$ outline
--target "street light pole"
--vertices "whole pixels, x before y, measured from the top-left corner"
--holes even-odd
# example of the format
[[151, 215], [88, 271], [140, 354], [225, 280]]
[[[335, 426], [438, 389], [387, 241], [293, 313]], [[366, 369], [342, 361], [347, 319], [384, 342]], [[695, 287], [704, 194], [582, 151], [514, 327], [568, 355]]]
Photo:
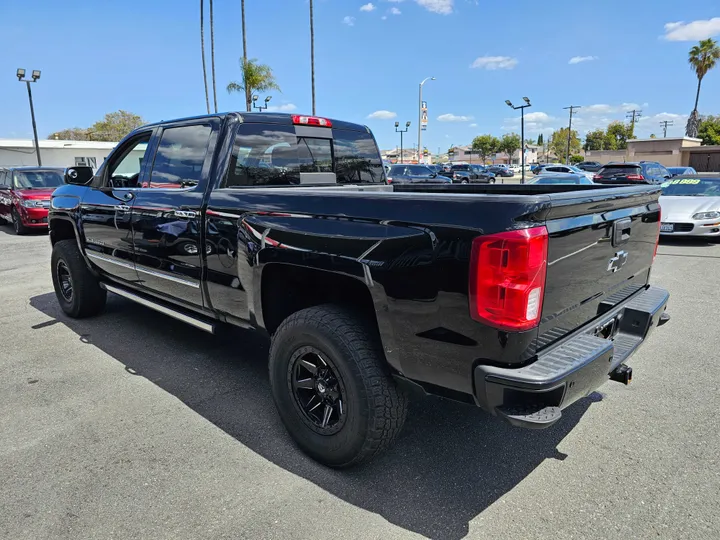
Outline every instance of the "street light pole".
[[26, 79], [24, 78], [26, 73], [25, 69], [17, 69], [16, 75], [18, 78], [19, 82], [26, 82], [29, 100], [34, 138], [35, 148], [38, 166], [42, 165], [37, 132], [32, 93], [30, 83], [35, 82], [40, 78], [41, 72], [38, 70], [33, 70], [31, 76], [32, 80]]
[[[524, 109], [531, 106], [530, 101], [528, 97], [523, 97], [524, 102], [525, 100], [525, 105], [518, 106], [514, 106], [510, 100], [505, 101], [507, 105], [515, 110], [520, 109], [521, 111], [521, 149], [520, 147], [521, 155], [521, 184], [525, 184], [525, 150], [524, 127]], [[511, 155], [509, 161], [513, 160]]]
[[419, 91], [418, 114], [418, 163], [422, 163], [420, 156], [422, 152], [422, 146], [421, 142], [422, 136], [422, 95], [423, 85], [429, 80], [436, 80], [435, 77], [426, 77], [419, 85]]
[[573, 113], [575, 109], [582, 108], [579, 106], [570, 106], [562, 109], [569, 110], [569, 122], [568, 131], [567, 146], [567, 150], [566, 165], [570, 165], [570, 151], [571, 137], [572, 129], [571, 131]]
[[400, 133], [400, 164], [404, 163], [403, 154], [403, 134], [408, 131], [409, 127], [411, 124], [411, 122], [407, 120], [406, 125], [404, 130], [400, 129], [399, 128], [399, 122], [395, 122], [395, 131], [399, 133]]
[[267, 109], [268, 107], [269, 102], [272, 98], [271, 96], [267, 96], [264, 101], [264, 106], [260, 105], [260, 106], [256, 105], [257, 99], [258, 101], [258, 96], [253, 94], [252, 99], [252, 106], [260, 112]]

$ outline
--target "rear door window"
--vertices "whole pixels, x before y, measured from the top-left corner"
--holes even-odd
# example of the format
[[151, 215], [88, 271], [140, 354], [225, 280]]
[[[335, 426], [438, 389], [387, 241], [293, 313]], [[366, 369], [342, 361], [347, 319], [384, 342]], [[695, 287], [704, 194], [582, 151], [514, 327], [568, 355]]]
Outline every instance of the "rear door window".
[[390, 168], [389, 176], [403, 176], [405, 175], [406, 167], [404, 166], [394, 166]]
[[[228, 173], [223, 183], [224, 187], [301, 185], [301, 173], [335, 173], [337, 184], [358, 183], [384, 183], [384, 169], [375, 141], [370, 133], [350, 130], [333, 130], [331, 138], [327, 138], [325, 129], [318, 129], [318, 136], [296, 135], [295, 126], [286, 125], [246, 123], [239, 126], [235, 140]], [[392, 168], [390, 174], [399, 174]]]
[[209, 140], [212, 130], [211, 125], [191, 125], [167, 128], [163, 130], [160, 142], [153, 163], [149, 186], [142, 186], [153, 188], [183, 188], [197, 185], [202, 180], [202, 171], [208, 149]]

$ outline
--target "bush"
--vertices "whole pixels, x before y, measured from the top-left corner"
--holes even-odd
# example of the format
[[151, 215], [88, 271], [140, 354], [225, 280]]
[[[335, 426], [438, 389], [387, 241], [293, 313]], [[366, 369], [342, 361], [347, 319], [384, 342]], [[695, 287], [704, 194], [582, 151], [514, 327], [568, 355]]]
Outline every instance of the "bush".
[[583, 156], [579, 155], [572, 155], [570, 159], [572, 165], [573, 164], [577, 164], [582, 162], [586, 160], [585, 159]]

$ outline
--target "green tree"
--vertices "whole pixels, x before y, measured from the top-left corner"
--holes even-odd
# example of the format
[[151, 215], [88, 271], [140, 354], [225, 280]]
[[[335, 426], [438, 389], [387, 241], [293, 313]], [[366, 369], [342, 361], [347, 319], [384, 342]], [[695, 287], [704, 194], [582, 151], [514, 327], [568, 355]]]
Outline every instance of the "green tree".
[[55, 140], [89, 140], [88, 129], [82, 128], [74, 127], [76, 128], [71, 128], [52, 133], [48, 137], [48, 139]]
[[720, 48], [715, 40], [710, 38], [700, 41], [698, 45], [692, 47], [689, 53], [688, 62], [698, 78], [698, 83], [694, 108], [689, 117], [686, 127], [686, 135], [690, 137], [694, 137], [698, 136], [700, 120], [698, 111], [698, 107], [701, 84], [702, 80], [709, 70], [715, 67], [720, 57]]
[[720, 145], [720, 116], [707, 116], [701, 118], [698, 133], [698, 137], [702, 139], [702, 145]]
[[651, 133], [649, 138], [654, 139], [658, 138], [657, 137], [654, 133]]
[[240, 83], [233, 81], [226, 86], [229, 93], [238, 92], [244, 93], [246, 98], [246, 110], [250, 113], [252, 105], [252, 96], [254, 92], [262, 93], [271, 90], [281, 91], [279, 86], [276, 81], [271, 68], [267, 65], [259, 63], [257, 59], [251, 59], [246, 61], [242, 58], [240, 62], [242, 79]]
[[[562, 162], [567, 162], [568, 158], [568, 128], [561, 128], [553, 132], [551, 136], [550, 149], [558, 158]], [[581, 151], [581, 144], [576, 130], [572, 130], [570, 133], [570, 155], [576, 154]]]
[[606, 130], [605, 145], [605, 149], [612, 150], [623, 150], [627, 148], [627, 140], [631, 137], [632, 127], [624, 124], [618, 121], [614, 121], [609, 124]]
[[693, 110], [697, 110], [698, 106], [701, 84], [702, 80], [709, 70], [715, 67], [720, 57], [720, 48], [717, 42], [710, 38], [698, 42], [700, 43], [690, 49], [688, 61], [698, 78], [698, 83], [696, 95], [695, 105]]
[[576, 154], [572, 155], [571, 154], [570, 160], [571, 164], [577, 164], [583, 162], [585, 159], [582, 155]]
[[122, 110], [114, 112], [106, 114], [103, 120], [96, 122], [89, 128], [72, 128], [56, 132], [49, 135], [48, 139], [79, 140], [88, 140], [118, 142], [127, 134], [146, 123], [141, 116]]
[[538, 136], [537, 143], [538, 145], [542, 146], [543, 144], [543, 135], [541, 132]]
[[489, 134], [481, 135], [474, 138], [471, 145], [472, 151], [478, 153], [480, 156], [483, 164], [485, 164], [487, 157], [497, 152], [500, 145], [499, 139]]
[[521, 140], [519, 135], [515, 133], [507, 133], [502, 136], [499, 142], [498, 147], [498, 151], [505, 152], [508, 156], [508, 164], [512, 163], [512, 157], [517, 150], [521, 148]]
[[600, 129], [596, 129], [587, 133], [586, 137], [585, 148], [586, 151], [596, 151], [603, 150], [605, 144], [606, 134], [604, 130]]

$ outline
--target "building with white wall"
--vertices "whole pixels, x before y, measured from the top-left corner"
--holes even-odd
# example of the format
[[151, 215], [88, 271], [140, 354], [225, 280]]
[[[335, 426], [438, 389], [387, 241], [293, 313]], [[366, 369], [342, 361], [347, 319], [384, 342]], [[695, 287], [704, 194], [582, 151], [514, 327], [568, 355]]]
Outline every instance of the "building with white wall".
[[[92, 166], [96, 171], [117, 143], [113, 142], [89, 141], [45, 140], [40, 140], [39, 143], [42, 165], [54, 167], [68, 167], [78, 165]], [[37, 166], [37, 160], [34, 142], [32, 139], [0, 139], [0, 167], [27, 166]]]

